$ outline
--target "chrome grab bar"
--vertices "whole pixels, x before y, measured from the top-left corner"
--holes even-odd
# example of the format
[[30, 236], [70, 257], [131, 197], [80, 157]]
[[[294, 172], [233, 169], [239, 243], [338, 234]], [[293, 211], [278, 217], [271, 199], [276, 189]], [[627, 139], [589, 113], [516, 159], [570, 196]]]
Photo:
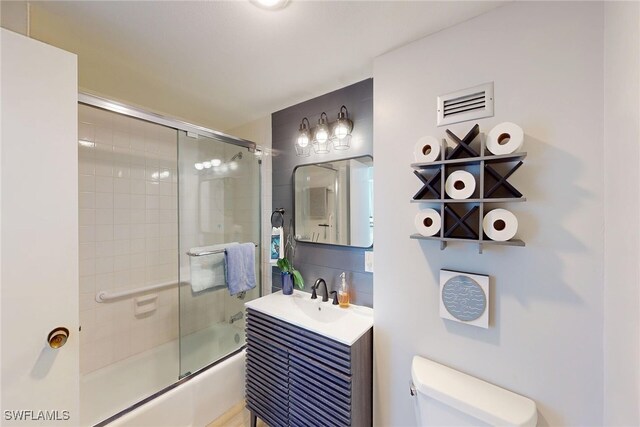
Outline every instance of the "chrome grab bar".
[[119, 292], [115, 292], [101, 291], [96, 294], [96, 302], [100, 303], [133, 295], [150, 291], [157, 290], [170, 287], [177, 286], [180, 282], [173, 281], [169, 282], [165, 282], [161, 283], [133, 289]]
[[[195, 253], [190, 251], [186, 252], [187, 255], [191, 257], [197, 257], [211, 255], [221, 253], [225, 251], [225, 249], [216, 249], [218, 250], [208, 251], [197, 252]], [[259, 245], [254, 243], [255, 247], [259, 247], [257, 246]]]

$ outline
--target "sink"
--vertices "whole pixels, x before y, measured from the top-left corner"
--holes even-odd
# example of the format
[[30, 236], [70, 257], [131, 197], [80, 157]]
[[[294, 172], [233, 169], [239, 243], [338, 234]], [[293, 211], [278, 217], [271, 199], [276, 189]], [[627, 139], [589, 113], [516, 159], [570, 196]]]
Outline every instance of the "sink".
[[347, 309], [332, 305], [331, 300], [323, 303], [321, 297], [314, 300], [310, 298], [311, 294], [294, 289], [293, 295], [283, 295], [281, 291], [245, 303], [246, 307], [263, 313], [317, 333], [345, 344], [351, 345], [373, 326], [373, 310], [364, 306], [350, 305]]
[[313, 300], [307, 295], [306, 297], [299, 294], [288, 296], [294, 301], [294, 305], [305, 315], [318, 322], [327, 323], [337, 321], [343, 317], [348, 315], [348, 309], [343, 309], [336, 306], [327, 304], [327, 302], [323, 303], [321, 298]]

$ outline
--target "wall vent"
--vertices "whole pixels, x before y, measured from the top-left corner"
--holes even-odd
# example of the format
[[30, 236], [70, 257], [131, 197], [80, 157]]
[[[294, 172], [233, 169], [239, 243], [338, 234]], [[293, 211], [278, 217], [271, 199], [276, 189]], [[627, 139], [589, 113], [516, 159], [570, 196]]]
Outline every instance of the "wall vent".
[[494, 83], [490, 82], [477, 86], [437, 97], [437, 125], [440, 126], [493, 116], [494, 114]]

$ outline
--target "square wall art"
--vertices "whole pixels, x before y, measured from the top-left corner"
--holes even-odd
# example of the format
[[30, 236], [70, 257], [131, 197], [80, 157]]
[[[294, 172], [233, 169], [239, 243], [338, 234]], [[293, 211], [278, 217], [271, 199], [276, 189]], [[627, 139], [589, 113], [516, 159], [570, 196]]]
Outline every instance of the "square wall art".
[[489, 276], [466, 273], [447, 270], [440, 270], [440, 315], [442, 318], [462, 323], [485, 328], [489, 328]]

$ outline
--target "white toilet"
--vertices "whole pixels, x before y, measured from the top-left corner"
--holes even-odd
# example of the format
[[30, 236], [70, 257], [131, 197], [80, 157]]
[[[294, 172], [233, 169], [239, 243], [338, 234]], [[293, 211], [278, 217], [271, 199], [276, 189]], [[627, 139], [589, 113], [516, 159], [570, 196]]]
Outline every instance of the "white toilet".
[[530, 399], [419, 356], [414, 356], [412, 363], [412, 376], [416, 413], [419, 426], [453, 426], [457, 427], [468, 426], [536, 426], [537, 420], [536, 403]]

